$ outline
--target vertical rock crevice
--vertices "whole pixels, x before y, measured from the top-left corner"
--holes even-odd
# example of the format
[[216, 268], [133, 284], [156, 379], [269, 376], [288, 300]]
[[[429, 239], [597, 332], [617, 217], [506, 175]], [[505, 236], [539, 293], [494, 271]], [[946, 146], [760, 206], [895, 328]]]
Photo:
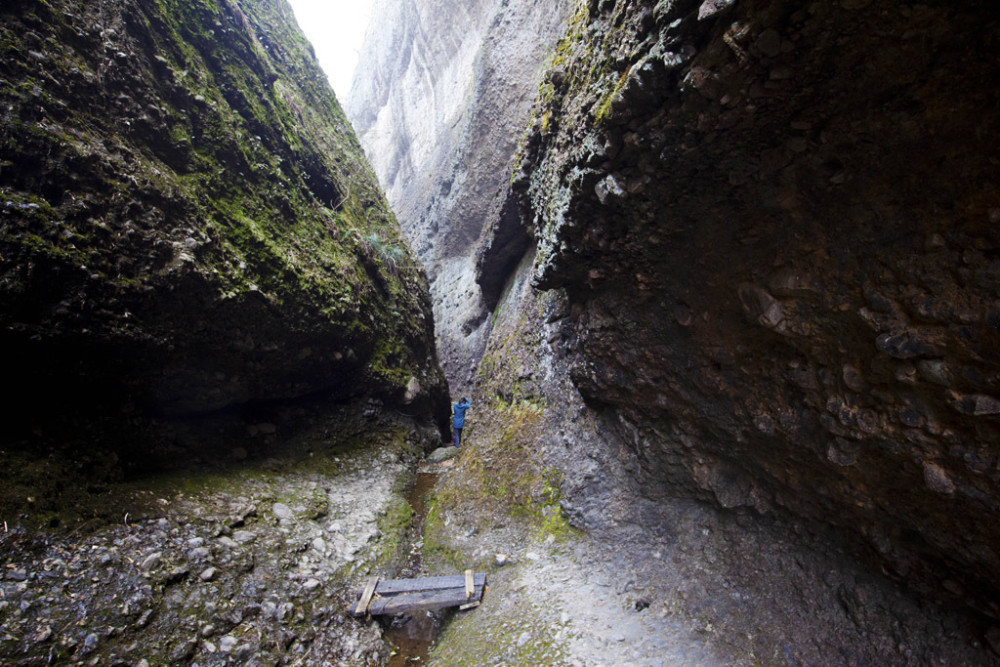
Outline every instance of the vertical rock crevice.
[[491, 310], [476, 280], [476, 247], [484, 228], [489, 228], [500, 212], [509, 180], [509, 166], [527, 120], [547, 55], [561, 32], [572, 3], [566, 0], [551, 4], [482, 0], [457, 6], [442, 2], [380, 3], [375, 10], [380, 19], [366, 38], [359, 69], [346, 108], [402, 226], [430, 276], [439, 353], [453, 391], [470, 388], [475, 367], [484, 350]]

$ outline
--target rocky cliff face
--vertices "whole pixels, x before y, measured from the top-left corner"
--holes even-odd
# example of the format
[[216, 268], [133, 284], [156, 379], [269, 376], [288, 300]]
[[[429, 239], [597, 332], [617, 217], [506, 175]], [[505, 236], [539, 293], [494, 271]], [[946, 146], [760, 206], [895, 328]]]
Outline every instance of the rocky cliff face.
[[186, 417], [320, 394], [333, 401], [366, 395], [400, 404], [409, 401], [425, 416], [446, 409], [447, 389], [435, 359], [427, 281], [402, 237], [362, 151], [284, 1], [71, 3], [16, 0], [0, 8], [2, 126], [0, 176], [0, 324], [6, 384], [17, 396], [4, 437], [32, 450], [61, 441], [113, 443], [127, 453], [141, 452], [154, 439], [149, 420]]
[[[467, 389], [489, 332], [489, 314], [498, 295], [484, 294], [474, 278], [477, 241], [504, 207], [512, 156], [526, 124], [546, 58], [555, 43], [572, 8], [570, 0], [545, 3], [491, 0], [460, 3], [420, 0], [384, 1], [377, 4], [375, 15], [379, 17], [366, 39], [355, 81], [346, 108], [402, 226], [430, 274], [438, 343], [444, 369], [455, 392]], [[521, 244], [508, 257], [512, 270], [527, 245]]]
[[[489, 56], [500, 46], [489, 35], [533, 10], [513, 7], [487, 30], [488, 7], [462, 8], [449, 26], [440, 25], [441, 5], [400, 3], [371, 42], [348, 108], [378, 171], [435, 281], [439, 342], [453, 386], [465, 388], [468, 368], [485, 352], [472, 383], [480, 411], [472, 429], [472, 447], [497, 470], [463, 460], [451, 489], [514, 512], [547, 506], [552, 480], [559, 480], [562, 507], [576, 525], [598, 532], [656, 515], [650, 507], [677, 497], [697, 498], [738, 516], [778, 517], [807, 541], [844, 546], [864, 563], [921, 593], [999, 618], [1000, 365], [1000, 192], [997, 188], [997, 64], [984, 58], [1000, 37], [996, 13], [989, 4], [860, 0], [817, 3], [720, 0], [594, 1], [579, 3], [567, 36], [552, 53], [510, 182], [485, 175], [502, 168], [518, 117], [481, 110], [521, 107], [524, 86], [494, 87]], [[467, 292], [471, 262], [476, 266], [477, 287]], [[527, 58], [518, 77], [535, 80]]]
[[[589, 497], [602, 485], [652, 501], [680, 495], [710, 500], [722, 508], [790, 518], [815, 534], [827, 533], [865, 561], [914, 589], [1000, 618], [1000, 504], [1000, 191], [997, 187], [997, 62], [980, 57], [996, 46], [1000, 28], [992, 4], [847, 0], [832, 3], [687, 1], [635, 2], [594, 1], [583, 5], [544, 82], [514, 184], [537, 253], [531, 261], [535, 289], [564, 296], [525, 319], [519, 334], [491, 343], [493, 371], [482, 373], [481, 398], [518, 392], [534, 400], [547, 399], [549, 369], [569, 376], [587, 406], [544, 432], [553, 452], [570, 448], [581, 415], [595, 415], [625, 478], [615, 484], [595, 474], [593, 449], [566, 464], [565, 506], [578, 524], [599, 528], [606, 519]], [[490, 250], [483, 249], [483, 281], [493, 281]]]

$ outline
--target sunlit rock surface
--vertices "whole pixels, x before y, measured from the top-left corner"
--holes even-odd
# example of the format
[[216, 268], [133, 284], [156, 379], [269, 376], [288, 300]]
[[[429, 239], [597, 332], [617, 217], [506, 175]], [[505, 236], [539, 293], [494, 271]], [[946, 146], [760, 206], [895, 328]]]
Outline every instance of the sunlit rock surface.
[[[571, 10], [570, 0], [547, 2], [484, 0], [456, 3], [439, 0], [385, 0], [376, 4], [374, 15], [378, 17], [367, 35], [346, 109], [401, 224], [429, 273], [441, 360], [454, 392], [467, 388], [489, 331], [490, 304], [475, 281], [476, 242], [504, 204], [512, 157], [523, 132], [544, 66]], [[525, 248], [521, 244], [513, 265]]]

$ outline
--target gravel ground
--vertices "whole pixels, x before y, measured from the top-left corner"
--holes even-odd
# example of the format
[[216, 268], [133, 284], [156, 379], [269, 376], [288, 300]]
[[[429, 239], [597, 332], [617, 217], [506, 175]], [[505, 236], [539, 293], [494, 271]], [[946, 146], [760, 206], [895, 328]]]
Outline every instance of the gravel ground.
[[[402, 421], [384, 419], [355, 426], [369, 446], [327, 444], [296, 449], [280, 457], [248, 462], [211, 472], [184, 471], [115, 488], [121, 503], [120, 522], [85, 526], [68, 533], [32, 531], [10, 520], [0, 538], [3, 571], [0, 576], [0, 665], [68, 664], [146, 666], [172, 664], [211, 665], [246, 664], [381, 665], [388, 654], [377, 625], [360, 623], [344, 614], [354, 589], [370, 574], [395, 568], [409, 518], [403, 497], [427, 434]], [[351, 430], [339, 424], [340, 439]]]

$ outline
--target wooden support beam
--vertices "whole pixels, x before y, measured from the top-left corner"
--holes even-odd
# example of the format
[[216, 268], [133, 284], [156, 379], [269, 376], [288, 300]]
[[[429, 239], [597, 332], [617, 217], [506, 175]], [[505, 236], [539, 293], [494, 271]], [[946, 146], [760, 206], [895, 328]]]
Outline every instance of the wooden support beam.
[[354, 616], [362, 616], [368, 613], [371, 601], [380, 579], [376, 576], [371, 578], [363, 592], [361, 597], [353, 613]]
[[[372, 602], [369, 612], [372, 616], [383, 615], [394, 615], [424, 610], [435, 610], [450, 607], [461, 606], [468, 603], [463, 587], [454, 589], [403, 594], [391, 597], [379, 597]], [[481, 600], [483, 592], [483, 587], [477, 587], [472, 598], [475, 602]]]
[[381, 615], [394, 615], [423, 610], [434, 610], [450, 607], [459, 607], [463, 609], [471, 609], [480, 604], [486, 589], [486, 575], [468, 570], [463, 575], [384, 581], [378, 581], [377, 577], [371, 579], [359, 598], [358, 603], [350, 609], [351, 616], [360, 617], [367, 614], [374, 616]]
[[[376, 591], [379, 596], [385, 596], [413, 592], [440, 590], [454, 588], [464, 588], [465, 582], [465, 575], [454, 575], [450, 576], [380, 581]], [[473, 576], [475, 587], [484, 586], [486, 582], [486, 573], [478, 573]]]
[[465, 570], [465, 587], [466, 603], [470, 599], [475, 592], [475, 588], [473, 574], [473, 570]]

